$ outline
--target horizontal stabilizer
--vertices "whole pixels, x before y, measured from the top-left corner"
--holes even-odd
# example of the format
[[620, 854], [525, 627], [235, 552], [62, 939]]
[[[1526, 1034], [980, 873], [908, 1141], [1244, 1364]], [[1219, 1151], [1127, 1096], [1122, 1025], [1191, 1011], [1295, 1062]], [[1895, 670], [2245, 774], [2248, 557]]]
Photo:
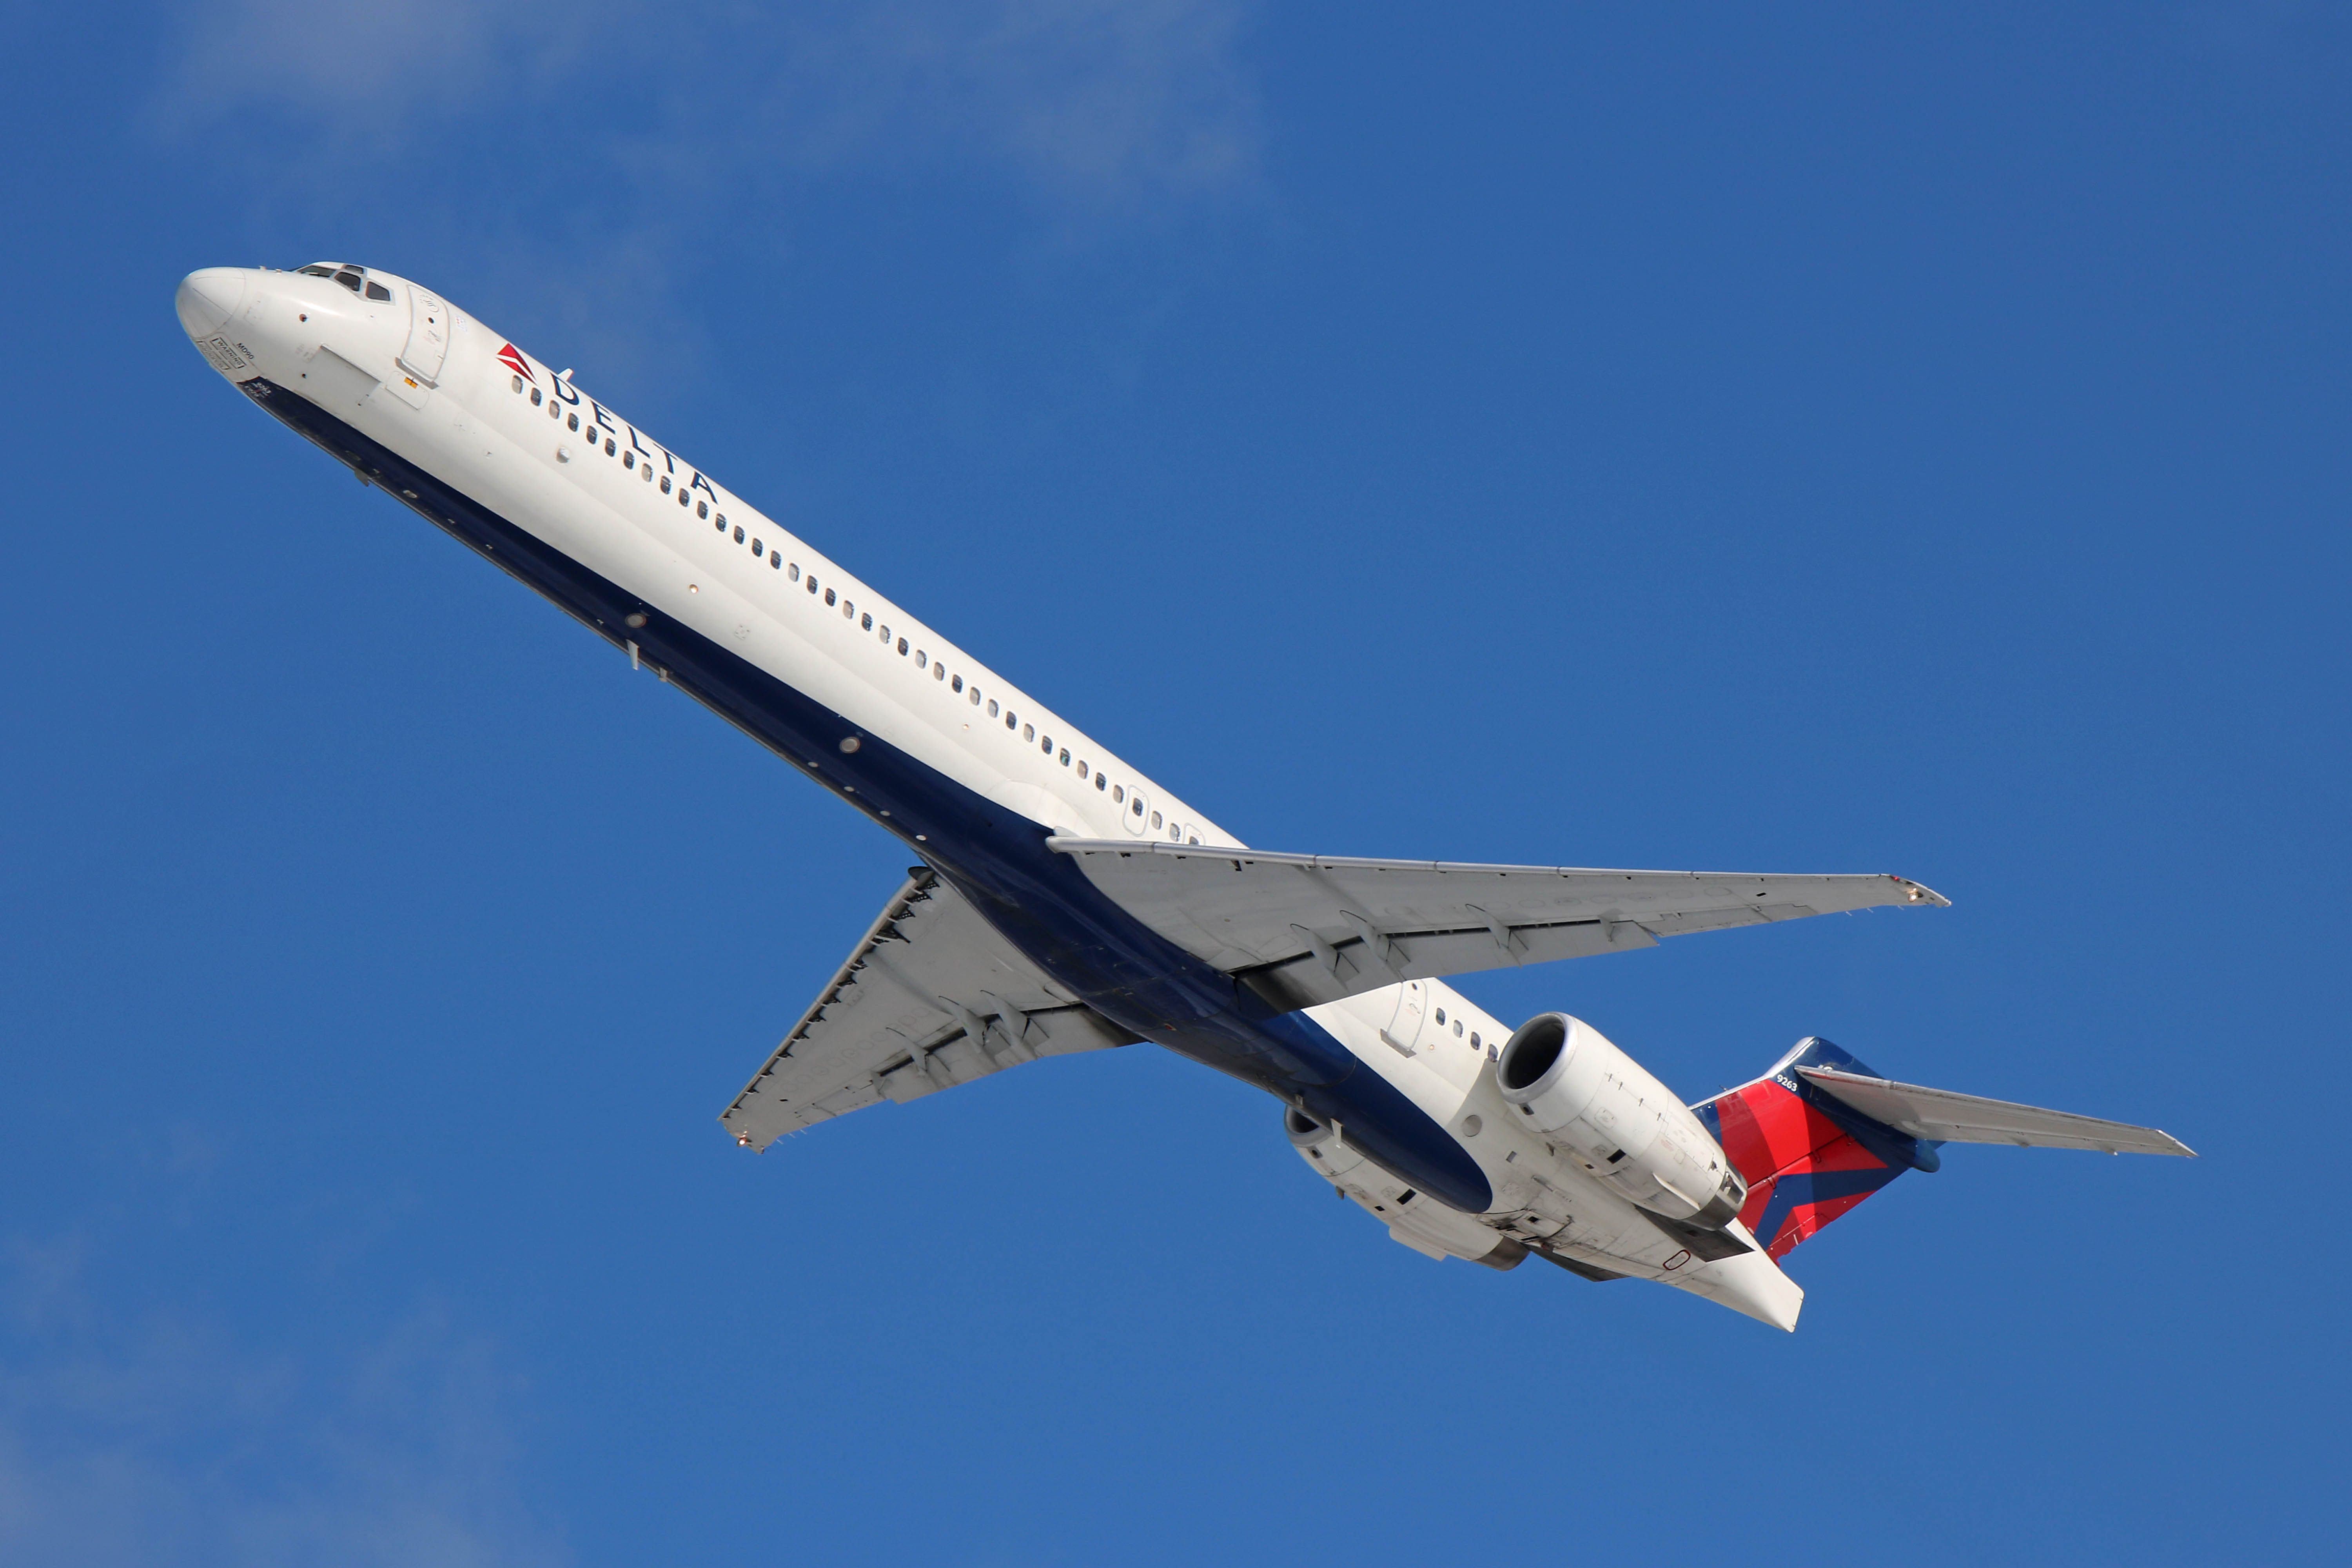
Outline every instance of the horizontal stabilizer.
[[1970, 1142], [2191, 1156], [2194, 1152], [2163, 1131], [1887, 1080], [1833, 1068], [1799, 1065], [1794, 1068], [1804, 1079], [1863, 1115], [1922, 1141]]
[[1888, 875], [1794, 875], [1595, 869], [1352, 858], [1200, 846], [1054, 837], [1048, 847], [1075, 859], [1097, 889], [1169, 941], [1244, 982], [1285, 1010], [1329, 1002], [1405, 981], [1649, 947], [1662, 938], [1880, 906], [1942, 906], [1948, 900], [1919, 884]]

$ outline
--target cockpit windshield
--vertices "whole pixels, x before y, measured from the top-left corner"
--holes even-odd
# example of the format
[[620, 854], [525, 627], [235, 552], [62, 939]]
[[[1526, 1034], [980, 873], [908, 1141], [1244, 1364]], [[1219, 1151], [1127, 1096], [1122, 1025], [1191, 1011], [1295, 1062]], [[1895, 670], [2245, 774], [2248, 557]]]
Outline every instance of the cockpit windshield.
[[315, 263], [299, 268], [299, 275], [331, 279], [356, 294], [362, 294], [371, 300], [390, 300], [391, 292], [384, 285], [367, 279], [365, 268], [346, 264]]

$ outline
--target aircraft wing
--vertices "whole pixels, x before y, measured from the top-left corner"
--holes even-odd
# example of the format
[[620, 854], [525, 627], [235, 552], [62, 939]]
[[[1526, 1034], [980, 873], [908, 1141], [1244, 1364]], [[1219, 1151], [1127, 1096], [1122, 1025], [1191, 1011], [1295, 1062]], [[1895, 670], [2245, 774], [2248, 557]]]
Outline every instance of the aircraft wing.
[[890, 902], [809, 1010], [719, 1119], [739, 1141], [762, 1150], [778, 1137], [887, 1100], [900, 1103], [1043, 1057], [1127, 1045], [1138, 1038], [1059, 992], [948, 885], [920, 868]]
[[1542, 868], [1355, 858], [1054, 837], [1048, 847], [1074, 858], [1095, 886], [1152, 929], [1198, 957], [1244, 980], [1267, 999], [1295, 1009], [1404, 981], [1648, 947], [1663, 937], [1887, 905], [1947, 905], [1949, 901], [1920, 884], [1886, 875], [1777, 875]]
[[2049, 1147], [2193, 1156], [2193, 1151], [2166, 1132], [2148, 1128], [1867, 1077], [1835, 1068], [1800, 1066], [1794, 1070], [1832, 1096], [1874, 1120], [1917, 1138], [1934, 1141]]

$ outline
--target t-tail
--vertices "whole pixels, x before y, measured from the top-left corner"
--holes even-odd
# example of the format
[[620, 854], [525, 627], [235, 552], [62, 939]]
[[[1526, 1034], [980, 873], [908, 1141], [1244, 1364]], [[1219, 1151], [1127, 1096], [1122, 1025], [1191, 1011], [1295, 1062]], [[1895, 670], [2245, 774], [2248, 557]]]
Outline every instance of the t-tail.
[[2161, 1131], [1891, 1081], [1825, 1038], [1802, 1039], [1763, 1077], [1693, 1108], [1749, 1185], [1739, 1218], [1775, 1260], [1909, 1170], [1936, 1171], [1945, 1142], [1977, 1142], [2193, 1156], [2193, 1151]]

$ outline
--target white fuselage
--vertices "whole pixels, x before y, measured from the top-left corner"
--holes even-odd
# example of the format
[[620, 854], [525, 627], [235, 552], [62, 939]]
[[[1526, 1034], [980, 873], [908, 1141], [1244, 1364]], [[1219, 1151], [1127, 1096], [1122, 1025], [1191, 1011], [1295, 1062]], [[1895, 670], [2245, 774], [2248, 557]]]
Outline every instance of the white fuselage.
[[[966, 797], [1063, 836], [1237, 846], [1215, 823], [841, 565], [485, 326], [404, 280], [369, 271], [380, 300], [325, 276], [212, 268], [182, 285], [182, 321], [216, 369], [267, 405], [290, 392], [316, 407], [289, 421], [493, 558], [514, 555], [514, 546], [457, 529], [451, 498], [464, 498], [550, 552], [518, 572], [662, 679], [674, 679], [934, 861], [950, 868], [963, 851], [951, 825], [972, 820], [972, 808], [933, 809], [937, 796]], [[1412, 1171], [1366, 1159], [1348, 1132], [1302, 1155], [1406, 1243], [1436, 1255], [1483, 1256], [1505, 1235], [1533, 1237], [1612, 1270], [1679, 1284], [1772, 1321], [1793, 1316], [1792, 1286], [1767, 1261], [1698, 1264], [1578, 1163], [1515, 1125], [1489, 1065], [1510, 1029], [1443, 983], [1420, 980], [1307, 1010], [1309, 1019], [1440, 1128], [1486, 1179], [1490, 1201], [1475, 1215], [1412, 1195]], [[677, 669], [637, 628], [652, 622], [685, 628], [798, 695], [789, 742], [746, 716], [746, 699]], [[568, 562], [595, 591], [575, 596], [548, 584]], [[400, 461], [372, 476], [362, 454], [379, 448]], [[945, 784], [918, 799], [902, 781], [934, 776]], [[887, 755], [897, 772], [868, 775], [857, 770]]]

